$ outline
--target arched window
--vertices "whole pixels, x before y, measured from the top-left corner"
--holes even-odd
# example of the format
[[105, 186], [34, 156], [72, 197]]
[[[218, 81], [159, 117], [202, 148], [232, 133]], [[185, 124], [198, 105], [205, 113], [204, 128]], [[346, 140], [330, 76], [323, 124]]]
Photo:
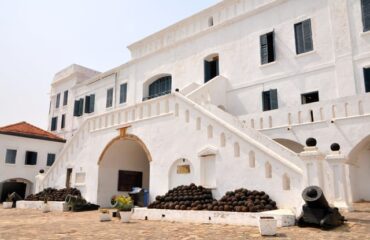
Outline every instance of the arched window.
[[149, 87], [148, 96], [143, 99], [146, 100], [161, 96], [167, 94], [171, 93], [172, 77], [170, 76], [165, 76], [156, 80], [149, 85]]
[[250, 151], [249, 154], [249, 167], [254, 168], [255, 168], [255, 155], [254, 151]]
[[238, 142], [235, 142], [234, 145], [234, 157], [240, 157], [240, 146]]
[[268, 178], [272, 178], [272, 167], [270, 163], [268, 162], [266, 162], [265, 165], [265, 177]]
[[283, 181], [283, 190], [290, 190], [290, 180], [289, 176], [285, 173], [283, 176], [282, 183]]
[[213, 129], [212, 125], [209, 125], [208, 128], [208, 132], [207, 130], [208, 134], [207, 133], [208, 137], [208, 138], [212, 138], [213, 136]]
[[226, 145], [226, 140], [225, 133], [221, 133], [220, 138], [220, 143], [221, 147], [225, 147]]
[[196, 126], [196, 130], [200, 130], [201, 128], [201, 118], [199, 117], [197, 117]]

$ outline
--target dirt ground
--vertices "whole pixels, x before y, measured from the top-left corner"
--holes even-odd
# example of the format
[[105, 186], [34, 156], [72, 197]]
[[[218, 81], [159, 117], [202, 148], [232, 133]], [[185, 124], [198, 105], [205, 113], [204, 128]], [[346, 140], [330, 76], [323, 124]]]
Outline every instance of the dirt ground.
[[63, 213], [57, 212], [45, 213], [35, 210], [3, 209], [0, 205], [0, 240], [27, 239], [93, 239], [105, 239], [109, 240], [122, 239], [220, 239], [302, 239], [328, 240], [333, 239], [343, 240], [352, 239], [370, 240], [370, 203], [361, 203], [355, 205], [355, 212], [343, 213], [348, 220], [345, 225], [330, 231], [323, 231], [319, 229], [309, 228], [287, 227], [279, 228], [277, 236], [273, 237], [260, 237], [258, 228], [254, 227], [224, 225], [179, 223], [156, 221], [133, 221], [127, 224], [120, 223], [116, 218], [110, 222], [99, 222], [99, 211], [76, 213], [67, 212]]

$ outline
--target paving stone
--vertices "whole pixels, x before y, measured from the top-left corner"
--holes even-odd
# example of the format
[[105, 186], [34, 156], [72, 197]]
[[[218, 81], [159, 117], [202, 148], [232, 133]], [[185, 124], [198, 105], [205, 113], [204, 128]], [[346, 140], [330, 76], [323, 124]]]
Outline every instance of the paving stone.
[[348, 220], [345, 225], [330, 231], [323, 231], [319, 229], [291, 227], [278, 228], [278, 235], [274, 237], [260, 237], [258, 228], [254, 227], [223, 225], [179, 223], [156, 221], [133, 221], [127, 224], [121, 223], [116, 219], [110, 222], [99, 222], [99, 211], [76, 213], [67, 212], [63, 213], [58, 212], [42, 213], [38, 210], [4, 209], [0, 206], [0, 240], [11, 240], [15, 239], [19, 240], [52, 239], [64, 240], [77, 239], [85, 240], [94, 239], [107, 239], [111, 240], [128, 239], [173, 239], [194, 240], [205, 239], [209, 240], [216, 239], [228, 240], [249, 239], [313, 239], [317, 240], [358, 239], [370, 239], [370, 203], [355, 204], [355, 212], [343, 213]]

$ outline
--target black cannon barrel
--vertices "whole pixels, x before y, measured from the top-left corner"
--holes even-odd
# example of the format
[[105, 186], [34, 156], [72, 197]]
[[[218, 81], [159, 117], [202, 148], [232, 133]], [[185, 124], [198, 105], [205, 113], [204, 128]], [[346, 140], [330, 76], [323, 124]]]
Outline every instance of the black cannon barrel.
[[302, 197], [306, 203], [309, 207], [318, 208], [327, 208], [330, 206], [329, 205], [325, 197], [321, 188], [317, 186], [308, 186], [310, 187], [306, 187], [302, 193]]

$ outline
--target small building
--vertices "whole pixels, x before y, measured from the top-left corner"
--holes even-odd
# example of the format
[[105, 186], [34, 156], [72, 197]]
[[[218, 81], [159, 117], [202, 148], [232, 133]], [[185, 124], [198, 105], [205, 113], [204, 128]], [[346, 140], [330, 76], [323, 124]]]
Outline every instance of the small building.
[[21, 122], [7, 126], [0, 127], [0, 202], [4, 201], [9, 193], [16, 192], [23, 198], [34, 191], [34, 182], [36, 174], [42, 169], [47, 170], [53, 163], [63, 147], [65, 140], [51, 133], [41, 129], [26, 122]]

